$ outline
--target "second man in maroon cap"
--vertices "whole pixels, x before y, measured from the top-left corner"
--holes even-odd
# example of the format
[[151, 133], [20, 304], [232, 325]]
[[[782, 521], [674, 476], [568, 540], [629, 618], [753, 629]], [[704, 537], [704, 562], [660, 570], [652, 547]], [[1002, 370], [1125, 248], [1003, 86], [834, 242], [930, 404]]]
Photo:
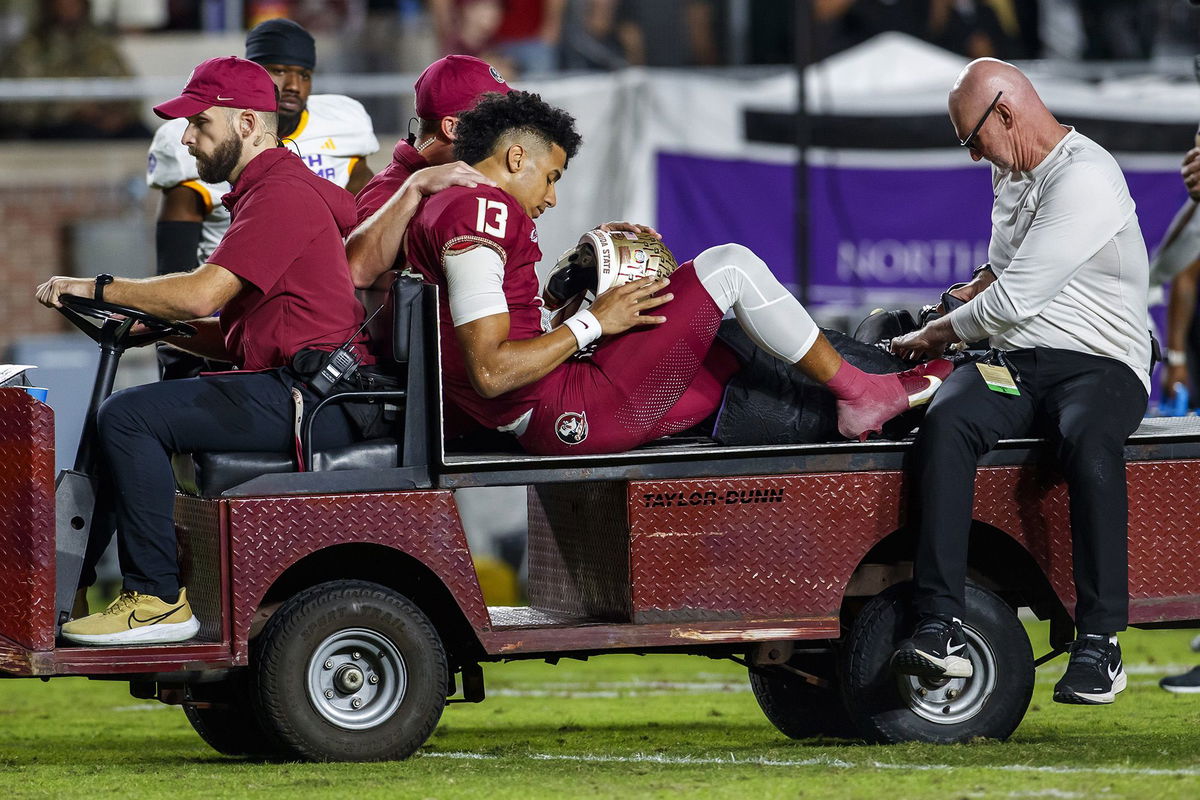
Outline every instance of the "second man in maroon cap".
[[[403, 264], [397, 263], [400, 241], [407, 222], [422, 197], [447, 186], [458, 184], [473, 186], [477, 183], [492, 183], [475, 170], [462, 164], [454, 165], [454, 144], [459, 115], [472, 108], [487, 93], [507, 94], [509, 87], [497, 69], [479, 58], [465, 55], [447, 55], [427, 67], [415, 83], [415, 108], [419, 122], [418, 133], [396, 143], [391, 162], [365, 186], [356, 198], [358, 227], [346, 244], [355, 284], [361, 287], [369, 286], [380, 273]], [[444, 169], [420, 176], [415, 183], [410, 183], [407, 197], [399, 193], [407, 180], [421, 169], [448, 164]], [[389, 208], [370, 224], [364, 224], [386, 204]]]

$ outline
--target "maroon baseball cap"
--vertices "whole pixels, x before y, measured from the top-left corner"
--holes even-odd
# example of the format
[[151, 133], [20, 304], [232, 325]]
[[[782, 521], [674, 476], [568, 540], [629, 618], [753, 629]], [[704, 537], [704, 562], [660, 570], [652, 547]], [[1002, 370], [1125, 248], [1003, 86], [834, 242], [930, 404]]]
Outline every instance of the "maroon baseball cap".
[[417, 116], [423, 119], [439, 119], [446, 116], [454, 116], [473, 108], [482, 95], [489, 92], [508, 93], [509, 87], [497, 69], [481, 59], [465, 55], [447, 55], [427, 67], [415, 83], [416, 100], [415, 104]]
[[154, 107], [154, 112], [161, 118], [172, 119], [194, 115], [214, 106], [261, 111], [277, 111], [276, 89], [269, 74], [260, 64], [235, 56], [207, 59], [193, 70], [181, 95]]

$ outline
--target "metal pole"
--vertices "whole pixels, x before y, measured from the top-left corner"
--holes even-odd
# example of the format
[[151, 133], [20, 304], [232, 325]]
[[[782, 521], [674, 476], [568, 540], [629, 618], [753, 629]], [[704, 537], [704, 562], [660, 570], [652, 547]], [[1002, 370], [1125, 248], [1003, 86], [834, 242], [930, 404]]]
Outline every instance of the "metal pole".
[[750, 23], [749, 0], [730, 0], [727, 13], [728, 31], [728, 64], [742, 66], [749, 61], [749, 49]]
[[809, 303], [810, 264], [809, 191], [807, 151], [811, 143], [811, 125], [807, 109], [805, 78], [807, 68], [813, 61], [813, 20], [811, 0], [798, 0], [796, 7], [795, 34], [795, 60], [797, 80], [797, 106], [795, 132], [795, 143], [797, 151], [794, 184], [794, 252], [799, 300], [805, 304]]

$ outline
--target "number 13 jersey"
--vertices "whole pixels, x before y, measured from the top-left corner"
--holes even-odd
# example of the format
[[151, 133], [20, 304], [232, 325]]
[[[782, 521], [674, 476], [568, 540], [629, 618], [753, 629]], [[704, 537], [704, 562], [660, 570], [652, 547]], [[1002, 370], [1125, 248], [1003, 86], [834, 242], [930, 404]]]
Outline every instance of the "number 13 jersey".
[[[528, 410], [538, 391], [539, 381], [487, 401], [471, 386], [454, 329], [456, 316], [462, 320], [462, 309], [452, 308], [443, 258], [476, 248], [486, 248], [497, 256], [487, 261], [498, 263], [496, 274], [477, 276], [480, 289], [500, 283], [507, 309], [496, 307], [494, 313], [509, 313], [509, 340], [525, 340], [542, 334], [542, 307], [536, 265], [541, 258], [536, 225], [512, 196], [496, 187], [451, 187], [425, 199], [409, 224], [405, 243], [408, 266], [439, 286], [440, 335], [442, 351], [442, 375], [446, 397], [477, 421], [490, 428], [500, 428], [512, 422], [513, 418]], [[469, 315], [475, 319], [487, 314], [477, 313]]]

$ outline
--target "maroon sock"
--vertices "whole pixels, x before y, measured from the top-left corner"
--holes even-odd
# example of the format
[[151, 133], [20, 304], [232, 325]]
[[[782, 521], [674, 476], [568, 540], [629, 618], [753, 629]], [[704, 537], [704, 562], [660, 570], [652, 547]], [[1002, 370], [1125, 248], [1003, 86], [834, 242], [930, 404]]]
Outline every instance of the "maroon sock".
[[825, 385], [833, 394], [839, 400], [853, 401], [861, 397], [872, 385], [874, 376], [864, 372], [844, 359], [834, 375]]

